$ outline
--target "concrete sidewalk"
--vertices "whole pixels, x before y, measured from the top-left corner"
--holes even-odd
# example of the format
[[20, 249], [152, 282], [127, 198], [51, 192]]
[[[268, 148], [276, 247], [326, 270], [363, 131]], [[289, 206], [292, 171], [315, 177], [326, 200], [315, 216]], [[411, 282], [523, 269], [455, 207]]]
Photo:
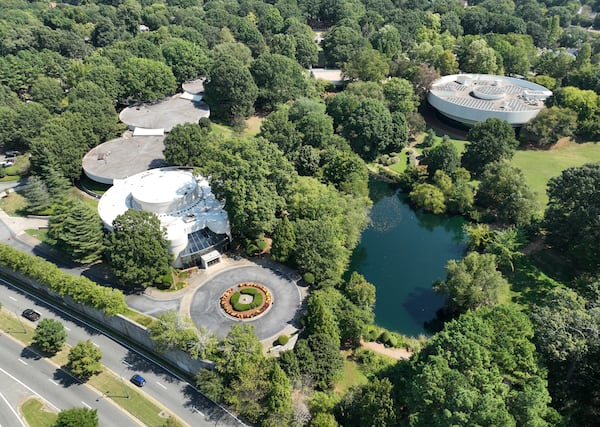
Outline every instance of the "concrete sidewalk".
[[[22, 238], [24, 234], [28, 236], [25, 232], [25, 230], [30, 229], [42, 229], [48, 227], [48, 218], [36, 218], [14, 217], [8, 215], [4, 210], [0, 209], [0, 220], [6, 225], [15, 236]], [[33, 239], [38, 243], [37, 239]]]

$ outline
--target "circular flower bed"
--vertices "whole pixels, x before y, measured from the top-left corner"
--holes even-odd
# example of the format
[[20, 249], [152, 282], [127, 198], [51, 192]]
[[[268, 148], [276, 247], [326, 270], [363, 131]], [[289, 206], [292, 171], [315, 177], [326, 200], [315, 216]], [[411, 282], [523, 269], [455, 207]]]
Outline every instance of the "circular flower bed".
[[268, 289], [259, 283], [251, 282], [240, 283], [237, 287], [230, 288], [222, 295], [220, 302], [222, 309], [230, 316], [240, 319], [250, 319], [266, 312], [272, 303], [272, 298]]

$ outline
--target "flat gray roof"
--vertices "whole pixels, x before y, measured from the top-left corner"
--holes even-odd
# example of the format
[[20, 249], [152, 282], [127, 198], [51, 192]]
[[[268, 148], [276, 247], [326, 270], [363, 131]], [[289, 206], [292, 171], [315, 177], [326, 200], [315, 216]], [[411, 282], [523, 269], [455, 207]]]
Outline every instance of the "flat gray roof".
[[186, 92], [190, 93], [191, 94], [196, 94], [203, 93], [204, 91], [204, 82], [206, 79], [206, 77], [202, 77], [191, 81], [185, 82], [182, 85], [182, 89]]
[[88, 176], [92, 175], [103, 178], [107, 180], [121, 179], [131, 176], [149, 169], [161, 167], [166, 165], [163, 154], [164, 146], [164, 136], [143, 136], [129, 137], [126, 136], [108, 141], [94, 148], [87, 153], [83, 159], [82, 165], [84, 170]]
[[210, 110], [207, 104], [203, 102], [197, 102], [181, 98], [181, 93], [174, 96], [153, 104], [143, 104], [136, 106], [129, 107], [121, 111], [119, 116], [121, 121], [125, 123], [131, 128], [139, 127], [155, 129], [162, 128], [168, 133], [175, 126], [179, 124], [190, 123], [197, 123], [200, 118], [210, 116]]

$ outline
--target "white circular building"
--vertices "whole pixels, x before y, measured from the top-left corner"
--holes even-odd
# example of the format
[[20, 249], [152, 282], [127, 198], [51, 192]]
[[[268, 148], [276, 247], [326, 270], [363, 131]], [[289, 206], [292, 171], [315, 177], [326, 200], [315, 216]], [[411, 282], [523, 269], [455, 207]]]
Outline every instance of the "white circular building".
[[469, 126], [489, 118], [498, 118], [506, 121], [516, 127], [523, 125], [535, 117], [545, 106], [544, 102], [546, 98], [552, 95], [551, 91], [540, 85], [528, 81], [510, 77], [482, 74], [455, 74], [446, 76], [434, 81], [428, 94], [428, 102], [443, 115], [451, 119]]
[[120, 180], [115, 179], [112, 186], [101, 198], [98, 206], [99, 214], [106, 228], [111, 231], [114, 218], [130, 209], [150, 212], [157, 215], [166, 231], [166, 237], [170, 244], [170, 250], [175, 259], [174, 267], [183, 268], [201, 264], [205, 267], [218, 258], [218, 250], [222, 250], [230, 241], [230, 227], [227, 214], [223, 208], [225, 204], [214, 197], [207, 179], [193, 174], [191, 168], [166, 167], [146, 171]]

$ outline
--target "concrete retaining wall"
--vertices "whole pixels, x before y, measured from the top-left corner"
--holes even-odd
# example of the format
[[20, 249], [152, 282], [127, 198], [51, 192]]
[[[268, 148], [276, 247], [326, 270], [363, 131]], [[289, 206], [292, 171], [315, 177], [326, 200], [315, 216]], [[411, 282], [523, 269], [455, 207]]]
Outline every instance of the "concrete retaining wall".
[[74, 302], [69, 296], [61, 296], [49, 290], [45, 287], [29, 278], [4, 267], [0, 266], [0, 272], [12, 277], [21, 282], [54, 299], [61, 301], [72, 310], [83, 314], [101, 324], [117, 335], [123, 336], [139, 345], [148, 351], [167, 361], [188, 374], [194, 376], [203, 368], [212, 368], [214, 363], [207, 361], [197, 359], [193, 359], [185, 352], [178, 350], [171, 351], [164, 353], [159, 353], [151, 339], [147, 329], [143, 326], [121, 315], [109, 317], [105, 315], [100, 310]]

